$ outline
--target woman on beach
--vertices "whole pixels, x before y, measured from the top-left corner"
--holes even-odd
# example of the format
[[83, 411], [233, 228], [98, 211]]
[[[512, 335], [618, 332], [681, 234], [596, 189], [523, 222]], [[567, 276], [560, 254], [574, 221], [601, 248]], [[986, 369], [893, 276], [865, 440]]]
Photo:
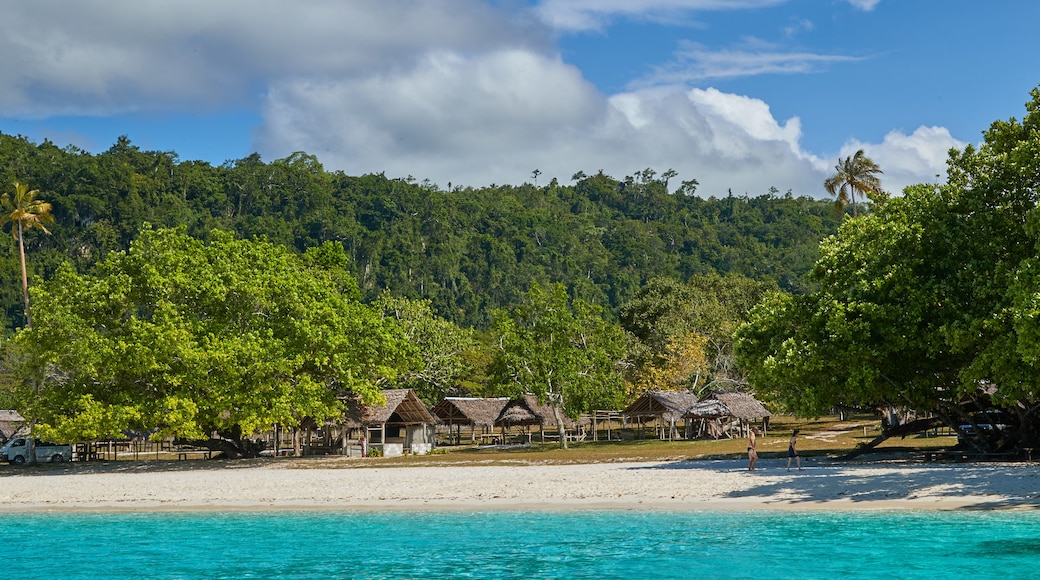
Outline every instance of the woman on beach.
[[757, 442], [756, 437], [758, 432], [757, 428], [753, 428], [749, 431], [748, 448], [748, 458], [749, 456], [748, 470], [753, 471], [758, 458], [756, 447]]
[[790, 471], [791, 467], [792, 459], [796, 459], [798, 470], [802, 470], [800, 462], [800, 456], [796, 449], [797, 437], [799, 433], [799, 429], [795, 429], [789, 442], [787, 470]]

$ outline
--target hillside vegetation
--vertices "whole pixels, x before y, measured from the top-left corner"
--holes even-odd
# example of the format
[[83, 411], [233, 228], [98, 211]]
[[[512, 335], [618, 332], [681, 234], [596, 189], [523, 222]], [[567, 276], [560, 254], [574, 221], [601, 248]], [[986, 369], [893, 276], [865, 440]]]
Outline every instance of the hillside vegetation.
[[[736, 273], [758, 280], [774, 280], [782, 289], [798, 293], [808, 290], [805, 275], [817, 257], [818, 241], [836, 232], [840, 219], [830, 202], [771, 191], [755, 195], [698, 196], [693, 178], [676, 187], [674, 171], [643, 170], [622, 178], [578, 172], [568, 185], [557, 182], [443, 188], [429, 182], [378, 174], [355, 176], [326, 171], [316, 157], [302, 152], [266, 163], [256, 154], [217, 166], [197, 161], [183, 161], [172, 151], [142, 151], [125, 137], [100, 154], [0, 134], [0, 183], [26, 182], [53, 206], [52, 236], [36, 232], [26, 237], [31, 278], [50, 278], [64, 260], [82, 272], [111, 252], [125, 250], [147, 222], [156, 227], [184, 226], [190, 235], [204, 240], [214, 228], [231, 231], [241, 238], [262, 237], [300, 252], [329, 241], [342, 244], [366, 300], [373, 300], [385, 289], [400, 297], [429, 300], [435, 313], [459, 325], [486, 328], [492, 310], [518, 303], [532, 283], [563, 283], [571, 296], [600, 306], [612, 317], [650, 278], [661, 277], [684, 281], [695, 275]], [[16, 245], [0, 243], [0, 322], [8, 331], [24, 325]]]

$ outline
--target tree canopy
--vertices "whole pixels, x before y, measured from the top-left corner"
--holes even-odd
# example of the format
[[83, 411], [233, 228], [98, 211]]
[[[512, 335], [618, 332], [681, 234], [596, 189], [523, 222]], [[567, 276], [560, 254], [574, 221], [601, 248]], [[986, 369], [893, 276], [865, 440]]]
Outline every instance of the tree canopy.
[[973, 424], [979, 410], [1000, 409], [1015, 418], [1009, 429], [975, 430], [974, 444], [983, 450], [1034, 445], [1038, 439], [1036, 414], [1040, 401], [1040, 331], [1040, 284], [1036, 256], [1040, 234], [1037, 196], [1040, 189], [1040, 91], [1034, 89], [1023, 121], [993, 122], [981, 146], [950, 152], [947, 184], [908, 187], [902, 196], [878, 200], [871, 215], [843, 223], [837, 235], [821, 244], [821, 256], [811, 273], [820, 290], [806, 296], [776, 295], [753, 310], [750, 322], [739, 330], [737, 341], [738, 364], [749, 371], [755, 385], [799, 413], [818, 415], [834, 405], [894, 405], [938, 415], [953, 427]]
[[[691, 175], [676, 189], [676, 172], [646, 169], [618, 178], [594, 171], [580, 172], [569, 186], [547, 178], [534, 183], [444, 188], [427, 181], [373, 174], [356, 176], [326, 170], [315, 156], [301, 152], [267, 162], [255, 154], [220, 165], [181, 160], [174, 151], [144, 151], [124, 136], [101, 154], [0, 134], [0, 183], [29, 182], [54, 206], [52, 236], [26, 236], [30, 273], [36, 279], [49, 278], [67, 260], [81, 273], [111, 252], [126, 250], [146, 222], [159, 227], [184, 226], [190, 236], [204, 240], [212, 229], [228, 230], [244, 240], [260, 236], [300, 253], [329, 241], [343, 246], [365, 302], [373, 302], [387, 289], [395, 296], [428, 301], [433, 314], [462, 326], [487, 329], [494, 308], [506, 308], [520, 301], [532, 282], [565, 284], [570, 295], [601, 306], [611, 318], [651, 277], [662, 276], [684, 281], [698, 274], [736, 273], [758, 280], [773, 279], [783, 288], [800, 293], [808, 288], [805, 276], [817, 256], [818, 241], [835, 232], [840, 221], [827, 201], [772, 190], [759, 192], [698, 192]], [[11, 330], [24, 325], [16, 247], [0, 247], [0, 324]]]
[[853, 155], [839, 161], [835, 168], [836, 173], [824, 181], [825, 190], [835, 197], [835, 206], [840, 212], [851, 202], [853, 209], [853, 217], [857, 216], [856, 192], [863, 196], [881, 193], [881, 185], [877, 174], [883, 173], [874, 161], [865, 155], [864, 149], [860, 149]]
[[[625, 339], [620, 327], [605, 320], [597, 308], [579, 299], [569, 300], [564, 287], [558, 284], [546, 287], [534, 284], [525, 300], [508, 311], [496, 311], [494, 331], [496, 339], [495, 359], [492, 368], [493, 377], [504, 393], [514, 396], [530, 393], [551, 406], [557, 414], [557, 424], [561, 426], [563, 413], [573, 418], [599, 408], [618, 408], [624, 396], [621, 368], [625, 355]], [[561, 447], [566, 445], [566, 439], [561, 436]]]
[[200, 440], [235, 457], [258, 452], [248, 437], [275, 424], [292, 427], [308, 416], [318, 421], [341, 416], [340, 396], [351, 392], [367, 402], [379, 402], [381, 386], [412, 365], [414, 353], [397, 319], [361, 302], [357, 283], [346, 270], [347, 258], [340, 245], [326, 244], [299, 255], [266, 240], [237, 240], [228, 232], [212, 231], [208, 242], [189, 237], [183, 229], [145, 229], [127, 252], [113, 252], [88, 273], [81, 275], [66, 265], [41, 286], [37, 299], [38, 323], [15, 336], [16, 351], [23, 353], [19, 373], [25, 388], [38, 391], [27, 411], [42, 423], [41, 432], [74, 441], [118, 437], [130, 429], [165, 437]]

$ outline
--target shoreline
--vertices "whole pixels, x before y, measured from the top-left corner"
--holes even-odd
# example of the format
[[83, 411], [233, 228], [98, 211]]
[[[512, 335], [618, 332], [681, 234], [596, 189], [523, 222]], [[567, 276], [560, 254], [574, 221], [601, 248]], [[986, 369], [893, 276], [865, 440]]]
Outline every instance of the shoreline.
[[898, 462], [846, 463], [818, 457], [806, 462], [804, 471], [785, 471], [786, 460], [765, 460], [751, 473], [743, 460], [703, 460], [566, 464], [474, 464], [388, 466], [344, 458], [240, 462], [117, 462], [28, 468], [0, 466], [0, 514], [124, 512], [451, 511], [710, 511], [1009, 510], [1040, 509], [1040, 463], [923, 464]]

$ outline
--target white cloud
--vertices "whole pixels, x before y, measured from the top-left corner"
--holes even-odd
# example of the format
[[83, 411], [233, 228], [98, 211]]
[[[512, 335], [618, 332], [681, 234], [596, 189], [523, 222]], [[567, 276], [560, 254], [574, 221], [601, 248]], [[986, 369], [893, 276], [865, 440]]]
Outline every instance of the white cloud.
[[241, 0], [184, 0], [177, 2], [57, 1], [11, 2], [4, 5], [4, 32], [0, 36], [0, 116], [41, 117], [58, 114], [110, 114], [142, 110], [194, 110], [247, 102], [273, 83], [293, 79], [341, 78], [371, 70], [409, 67], [431, 47], [461, 51], [482, 51], [501, 46], [523, 47], [532, 50], [552, 50], [549, 30], [519, 12], [511, 13], [495, 9], [478, 0], [387, 0], [371, 3], [350, 3], [337, 0], [309, 0], [306, 4]]
[[644, 85], [693, 83], [705, 80], [753, 76], [765, 74], [794, 74], [816, 72], [826, 65], [860, 60], [854, 57], [797, 52], [783, 52], [762, 43], [750, 41], [744, 44], [756, 44], [759, 48], [752, 47], [724, 50], [710, 50], [698, 43], [688, 42], [682, 44], [676, 53], [673, 62], [655, 68], [654, 72], [636, 82]]
[[791, 24], [783, 28], [783, 33], [786, 38], [793, 38], [804, 32], [811, 32], [815, 27], [812, 21], [803, 18], [799, 18], [794, 20]]
[[591, 173], [601, 169], [618, 179], [648, 167], [660, 172], [672, 168], [679, 172], [678, 180], [697, 179], [704, 195], [724, 195], [730, 187], [737, 193], [763, 194], [773, 185], [802, 194], [819, 195], [827, 164], [799, 150], [800, 120], [775, 121], [764, 102], [711, 89], [686, 91], [674, 87], [649, 89], [610, 96], [600, 95], [574, 68], [556, 58], [522, 51], [502, 51], [468, 57], [446, 52], [432, 55], [413, 69], [337, 83], [286, 83], [272, 91], [258, 143], [265, 158], [282, 157], [298, 149], [316, 154], [328, 166], [341, 168], [349, 173], [384, 172], [389, 176], [427, 178], [441, 186], [528, 182], [534, 168], [542, 171], [542, 183], [554, 177], [565, 183], [579, 170]]
[[620, 18], [674, 23], [685, 18], [688, 14], [696, 12], [760, 8], [784, 3], [788, 0], [586, 0], [542, 0], [536, 10], [542, 20], [557, 30], [572, 31], [600, 30], [612, 21]]
[[861, 10], [866, 11], [872, 11], [876, 7], [880, 0], [848, 0], [849, 4]]
[[[677, 180], [698, 179], [703, 195], [763, 194], [772, 186], [798, 194], [822, 195], [822, 182], [834, 164], [802, 150], [800, 119], [776, 120], [766, 102], [709, 88], [686, 90], [679, 81], [765, 72], [793, 72], [844, 59], [825, 55], [779, 53], [757, 44], [726, 52], [691, 46], [685, 65], [620, 94], [602, 94], [556, 52], [550, 28], [534, 20], [525, 9], [505, 13], [500, 5], [472, 0], [386, 0], [376, 3], [347, 3], [336, 0], [311, 0], [305, 4], [224, 0], [186, 0], [176, 3], [74, 2], [6, 3], [4, 33], [0, 34], [0, 117], [41, 118], [59, 114], [102, 115], [132, 111], [190, 112], [227, 106], [259, 108], [263, 123], [254, 130], [254, 146], [268, 161], [301, 150], [316, 155], [326, 167], [354, 174], [385, 172], [390, 176], [428, 178], [442, 186], [524, 182], [538, 169], [543, 183], [554, 177], [566, 183], [576, 171], [604, 171], [618, 179], [646, 168], [679, 171]], [[891, 179], [913, 182], [932, 179], [952, 139], [942, 128], [890, 134], [882, 144], [866, 146]], [[646, 17], [669, 10], [717, 10], [770, 5], [782, 0], [546, 1], [538, 9], [557, 18]]]
[[921, 183], [941, 183], [945, 181], [948, 153], [951, 148], [963, 149], [967, 143], [954, 139], [946, 128], [920, 126], [910, 135], [895, 130], [888, 133], [880, 144], [870, 144], [852, 140], [842, 147], [840, 157], [852, 156], [858, 149], [863, 149], [866, 155], [876, 162], [884, 173], [881, 177], [883, 189], [892, 193], [901, 193], [906, 186]]

